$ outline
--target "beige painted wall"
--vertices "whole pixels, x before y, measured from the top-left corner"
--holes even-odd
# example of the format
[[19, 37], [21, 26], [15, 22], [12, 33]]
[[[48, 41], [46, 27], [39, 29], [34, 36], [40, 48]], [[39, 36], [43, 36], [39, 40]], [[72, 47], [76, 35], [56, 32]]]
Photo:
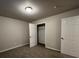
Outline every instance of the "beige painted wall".
[[46, 18], [35, 21], [31, 22], [37, 25], [38, 24], [45, 23], [46, 24], [45, 29], [45, 40], [46, 48], [54, 49], [59, 50], [61, 49], [61, 38], [60, 40], [61, 36], [61, 19], [64, 18], [74, 16], [79, 15], [79, 9], [77, 9], [70, 11], [66, 12], [53, 16]]
[[13, 48], [20, 46], [21, 46], [28, 43], [28, 36], [29, 28], [29, 24], [26, 22], [14, 19], [0, 16], [0, 52], [3, 51]]

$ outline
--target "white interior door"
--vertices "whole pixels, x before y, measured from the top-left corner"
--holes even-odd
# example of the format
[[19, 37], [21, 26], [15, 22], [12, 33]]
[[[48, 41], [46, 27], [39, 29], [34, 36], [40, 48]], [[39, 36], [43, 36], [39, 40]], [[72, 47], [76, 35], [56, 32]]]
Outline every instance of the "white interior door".
[[75, 17], [71, 17], [62, 19], [61, 30], [61, 37], [63, 37], [61, 40], [61, 53], [67, 54], [72, 56], [79, 57], [79, 16], [73, 16]]
[[30, 41], [30, 47], [33, 47], [37, 45], [37, 26], [34, 24], [30, 23], [29, 25], [29, 29]]

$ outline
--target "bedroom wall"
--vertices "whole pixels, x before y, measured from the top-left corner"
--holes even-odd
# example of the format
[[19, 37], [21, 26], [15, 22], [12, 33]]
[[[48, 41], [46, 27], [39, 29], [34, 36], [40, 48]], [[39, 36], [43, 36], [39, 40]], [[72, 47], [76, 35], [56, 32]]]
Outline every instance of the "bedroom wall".
[[28, 22], [23, 21], [19, 20], [6, 17], [0, 16], [0, 52], [6, 51], [10, 49], [11, 49], [22, 46], [26, 44], [28, 44], [28, 38], [29, 40], [28, 36], [29, 32], [28, 34], [29, 30], [29, 26]]

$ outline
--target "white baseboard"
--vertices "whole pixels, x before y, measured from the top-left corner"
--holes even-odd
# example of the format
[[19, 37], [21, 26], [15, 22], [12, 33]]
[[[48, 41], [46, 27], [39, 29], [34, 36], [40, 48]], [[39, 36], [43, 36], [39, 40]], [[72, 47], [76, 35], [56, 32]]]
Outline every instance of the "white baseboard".
[[28, 43], [24, 44], [18, 45], [17, 46], [6, 49], [0, 51], [0, 53], [3, 52], [8, 51], [12, 49], [13, 49], [26, 45], [30, 44]]
[[57, 51], [61, 51], [59, 50], [54, 48], [48, 47], [46, 47], [46, 48]]

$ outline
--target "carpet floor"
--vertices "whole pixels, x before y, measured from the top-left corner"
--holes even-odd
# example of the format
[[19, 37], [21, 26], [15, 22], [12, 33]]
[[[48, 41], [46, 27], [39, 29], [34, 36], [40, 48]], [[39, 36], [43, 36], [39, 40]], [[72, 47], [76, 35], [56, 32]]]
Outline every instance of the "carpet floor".
[[21, 47], [17, 48], [4, 52], [0, 53], [0, 58], [73, 58], [71, 56], [65, 55], [60, 53], [60, 52], [48, 49], [41, 45], [36, 46], [32, 48], [30, 48], [30, 47], [26, 45], [26, 46]]

